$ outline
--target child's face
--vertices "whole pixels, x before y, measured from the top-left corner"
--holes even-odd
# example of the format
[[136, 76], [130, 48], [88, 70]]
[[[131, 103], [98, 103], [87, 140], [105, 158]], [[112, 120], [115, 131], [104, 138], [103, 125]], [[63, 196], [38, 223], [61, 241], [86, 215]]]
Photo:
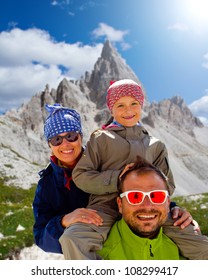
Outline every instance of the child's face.
[[140, 103], [137, 100], [130, 96], [123, 96], [125, 97], [121, 97], [114, 105], [112, 109], [112, 115], [117, 122], [124, 126], [129, 127], [136, 125], [141, 118], [141, 107]]

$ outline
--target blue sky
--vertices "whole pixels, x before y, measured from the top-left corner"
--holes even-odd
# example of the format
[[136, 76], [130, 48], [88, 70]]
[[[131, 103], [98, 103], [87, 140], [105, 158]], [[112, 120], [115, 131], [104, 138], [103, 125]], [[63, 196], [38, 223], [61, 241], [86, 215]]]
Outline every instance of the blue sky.
[[136, 74], [145, 88], [150, 101], [158, 101], [178, 95], [182, 96], [187, 105], [189, 105], [194, 114], [201, 117], [208, 122], [208, 0], [202, 0], [70, 0], [10, 0], [0, 1], [0, 113], [12, 108], [18, 108], [23, 102], [27, 102], [35, 93], [42, 91], [47, 83], [52, 87], [56, 87], [63, 77], [72, 78], [80, 78], [86, 70], [91, 71], [97, 59], [100, 55], [104, 41], [108, 38]]

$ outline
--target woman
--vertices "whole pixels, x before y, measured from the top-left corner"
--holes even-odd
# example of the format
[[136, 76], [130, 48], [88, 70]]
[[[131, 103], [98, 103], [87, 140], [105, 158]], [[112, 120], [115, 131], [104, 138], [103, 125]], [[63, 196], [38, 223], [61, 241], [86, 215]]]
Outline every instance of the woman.
[[80, 222], [98, 225], [102, 223], [101, 217], [97, 214], [95, 210], [85, 209], [88, 202], [89, 195], [76, 187], [72, 180], [71, 175], [73, 169], [80, 158], [83, 151], [82, 144], [82, 129], [79, 115], [75, 110], [63, 107], [57, 104], [45, 106], [49, 114], [44, 125], [44, 134], [50, 148], [51, 152], [50, 164], [43, 170], [39, 173], [40, 177], [33, 202], [33, 207], [35, 222], [33, 229], [36, 244], [46, 252], [63, 253], [59, 242], [59, 238], [63, 233], [65, 228], [74, 223]]

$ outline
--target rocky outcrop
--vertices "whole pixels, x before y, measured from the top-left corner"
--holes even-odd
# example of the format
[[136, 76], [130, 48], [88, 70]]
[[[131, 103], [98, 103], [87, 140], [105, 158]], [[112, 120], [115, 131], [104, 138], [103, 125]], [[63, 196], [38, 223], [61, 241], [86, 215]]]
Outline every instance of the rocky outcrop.
[[179, 131], [183, 131], [193, 136], [194, 136], [194, 128], [197, 127], [201, 127], [205, 126], [203, 124], [198, 118], [194, 117], [192, 113], [184, 101], [181, 96], [175, 96], [174, 98], [162, 100], [161, 102], [157, 103], [152, 103], [148, 108], [148, 115], [143, 119], [143, 123], [145, 123], [151, 126], [151, 127], [155, 127], [154, 124], [156, 122], [160, 122], [160, 118], [166, 121], [169, 125], [172, 125], [176, 127]]

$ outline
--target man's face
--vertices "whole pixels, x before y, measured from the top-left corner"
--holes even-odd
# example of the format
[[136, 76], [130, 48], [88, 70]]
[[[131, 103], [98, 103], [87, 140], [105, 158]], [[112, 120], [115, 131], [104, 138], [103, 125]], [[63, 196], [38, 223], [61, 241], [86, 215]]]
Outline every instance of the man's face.
[[[160, 228], [166, 221], [169, 210], [170, 199], [168, 197], [163, 204], [153, 204], [150, 200], [148, 196], [146, 196], [141, 204], [137, 205], [132, 205], [128, 202], [126, 197], [120, 198], [117, 199], [119, 210], [123, 218], [133, 232], [139, 236], [144, 237], [152, 238], [156, 236]], [[147, 192], [155, 190], [167, 190], [166, 184], [158, 174], [152, 171], [137, 175], [134, 171], [128, 174], [125, 179], [123, 183], [123, 192], [132, 190], [136, 190], [140, 191]]]

